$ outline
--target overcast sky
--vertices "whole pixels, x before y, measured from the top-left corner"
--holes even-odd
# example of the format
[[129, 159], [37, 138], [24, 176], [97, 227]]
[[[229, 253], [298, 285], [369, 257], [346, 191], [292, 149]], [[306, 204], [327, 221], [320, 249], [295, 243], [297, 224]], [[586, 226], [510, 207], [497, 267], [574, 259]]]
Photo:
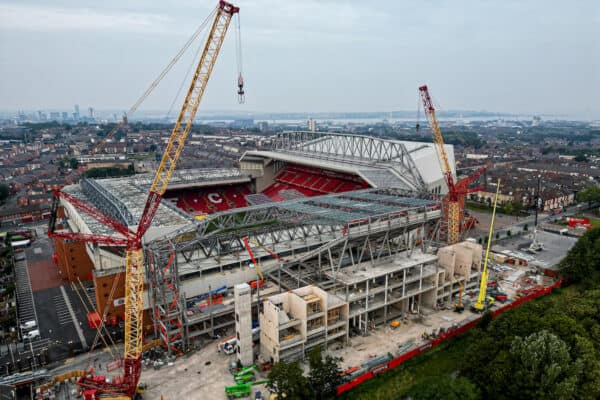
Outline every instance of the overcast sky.
[[[259, 112], [285, 112], [417, 110], [417, 86], [426, 82], [442, 109], [553, 114], [600, 118], [600, 0], [493, 0], [348, 1], [324, 0], [239, 0], [247, 100], [243, 107], [236, 103], [235, 30], [231, 27], [203, 100], [202, 109]], [[0, 0], [0, 109], [29, 109], [72, 108], [75, 103], [100, 109], [128, 109], [215, 6], [217, 0], [100, 0]], [[195, 49], [184, 58], [156, 93], [140, 109], [168, 110], [195, 54]]]

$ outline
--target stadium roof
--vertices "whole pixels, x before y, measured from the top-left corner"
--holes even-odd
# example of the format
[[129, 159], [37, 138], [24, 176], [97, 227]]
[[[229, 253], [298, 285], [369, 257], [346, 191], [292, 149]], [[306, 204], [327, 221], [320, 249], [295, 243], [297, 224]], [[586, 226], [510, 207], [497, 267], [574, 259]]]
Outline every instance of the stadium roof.
[[[254, 161], [262, 159], [280, 160], [292, 163], [359, 175], [374, 187], [385, 188], [383, 187], [420, 190], [439, 183], [443, 178], [433, 143], [390, 140], [364, 136], [345, 134], [296, 131], [279, 134], [272, 150], [256, 150], [245, 152], [240, 161]], [[454, 164], [454, 153], [452, 145], [445, 145], [452, 167]]]

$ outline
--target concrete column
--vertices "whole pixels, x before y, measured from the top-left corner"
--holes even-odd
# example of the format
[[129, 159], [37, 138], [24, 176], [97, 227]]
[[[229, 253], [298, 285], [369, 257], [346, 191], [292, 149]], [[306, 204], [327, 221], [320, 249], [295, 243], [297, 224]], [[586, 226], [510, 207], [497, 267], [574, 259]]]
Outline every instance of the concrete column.
[[402, 292], [402, 297], [405, 297], [406, 295], [406, 269], [404, 269], [403, 272]]
[[387, 322], [388, 306], [388, 281], [389, 275], [386, 275], [385, 278], [385, 283], [384, 302], [384, 324], [388, 323]]
[[236, 323], [237, 351], [237, 359], [245, 366], [250, 366], [253, 362], [252, 320], [251, 311], [251, 288], [247, 283], [243, 283], [234, 286], [235, 315]]
[[369, 294], [369, 281], [367, 278], [366, 283], [366, 287], [365, 306], [365, 333], [369, 332], [368, 331], [368, 321], [369, 323], [368, 316]]

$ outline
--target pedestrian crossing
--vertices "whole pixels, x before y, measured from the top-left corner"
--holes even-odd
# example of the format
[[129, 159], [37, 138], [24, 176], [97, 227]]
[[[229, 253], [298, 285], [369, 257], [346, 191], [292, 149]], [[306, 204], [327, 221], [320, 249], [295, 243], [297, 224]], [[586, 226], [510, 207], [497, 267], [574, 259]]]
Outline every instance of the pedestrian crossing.
[[59, 325], [64, 326], [68, 325], [73, 323], [71, 316], [63, 296], [60, 294], [51, 297], [53, 301], [58, 319]]

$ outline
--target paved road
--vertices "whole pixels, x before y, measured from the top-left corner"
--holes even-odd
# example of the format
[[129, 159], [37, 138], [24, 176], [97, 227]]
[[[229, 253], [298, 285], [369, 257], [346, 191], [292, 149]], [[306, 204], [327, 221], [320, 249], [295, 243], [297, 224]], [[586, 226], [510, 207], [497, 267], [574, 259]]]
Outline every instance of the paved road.
[[[522, 217], [517, 220], [516, 217], [503, 215], [504, 214], [496, 214], [495, 228], [493, 232], [498, 232], [502, 235], [509, 231], [515, 232], [524, 229], [525, 225], [527, 225], [529, 231], [533, 233], [533, 227], [535, 219], [534, 215]], [[481, 238], [483, 239], [488, 236], [489, 223], [491, 219], [491, 213], [479, 212], [469, 210], [469, 212], [479, 219], [480, 222], [476, 229], [470, 232], [470, 237], [473, 237], [477, 239]], [[566, 216], [571, 216], [584, 211], [588, 208], [586, 207], [571, 206], [565, 211], [560, 214], [556, 215], [546, 213], [542, 214], [538, 214], [538, 224], [545, 222], [550, 222]]]
[[[87, 312], [80, 298], [68, 282], [63, 281], [52, 259], [53, 249], [50, 239], [46, 235], [46, 224], [39, 225], [30, 228], [37, 230], [37, 239], [24, 252], [26, 259], [22, 261], [23, 267], [15, 270], [20, 273], [19, 278], [24, 282], [23, 297], [29, 293], [30, 300], [23, 299], [19, 305], [21, 321], [36, 319], [41, 338], [49, 341], [52, 345], [49, 356], [54, 359], [65, 358], [87, 349], [93, 342], [97, 331], [89, 327], [87, 320]], [[24, 283], [30, 283], [29, 291]], [[87, 297], [83, 296], [83, 301], [87, 301]], [[91, 309], [88, 303], [86, 309]], [[93, 293], [89, 294], [93, 298]]]

